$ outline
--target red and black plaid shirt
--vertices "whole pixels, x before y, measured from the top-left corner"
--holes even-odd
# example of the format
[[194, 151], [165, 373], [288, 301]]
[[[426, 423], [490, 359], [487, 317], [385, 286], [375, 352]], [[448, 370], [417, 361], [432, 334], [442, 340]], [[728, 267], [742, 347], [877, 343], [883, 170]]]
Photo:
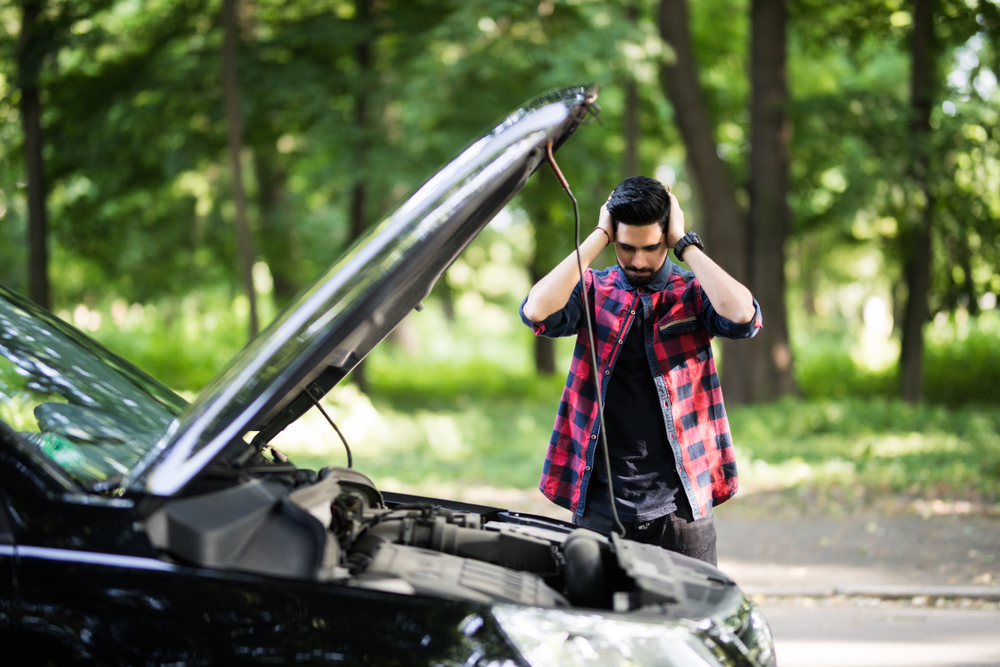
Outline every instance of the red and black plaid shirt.
[[[636, 310], [642, 306], [652, 334], [645, 341], [648, 357], [658, 362], [650, 368], [659, 395], [666, 432], [684, 489], [695, 518], [706, 516], [709, 505], [718, 505], [737, 493], [738, 479], [730, 430], [710, 342], [713, 337], [750, 338], [762, 327], [761, 311], [755, 299], [756, 316], [747, 324], [736, 324], [716, 313], [695, 275], [676, 266], [668, 259], [648, 287], [636, 290], [616, 265], [599, 272], [587, 269], [585, 279], [589, 301], [596, 314], [594, 325], [602, 398]], [[599, 434], [598, 411], [582, 297], [579, 284], [565, 307], [537, 324], [520, 315], [538, 336], [556, 337], [578, 334], [573, 359], [559, 407], [539, 486], [546, 498], [582, 516]]]

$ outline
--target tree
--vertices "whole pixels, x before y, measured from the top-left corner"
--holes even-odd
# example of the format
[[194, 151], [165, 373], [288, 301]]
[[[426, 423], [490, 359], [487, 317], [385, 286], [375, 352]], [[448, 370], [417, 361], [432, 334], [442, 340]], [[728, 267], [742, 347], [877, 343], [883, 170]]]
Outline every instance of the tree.
[[[638, 87], [638, 83], [633, 75], [626, 73], [624, 77], [624, 98], [623, 113], [624, 141], [625, 145], [622, 177], [627, 178], [639, 175], [639, 149], [641, 125], [640, 114], [640, 99]], [[625, 6], [625, 15], [633, 24], [637, 23], [639, 16], [639, 8], [637, 2], [632, 0]]]
[[234, 221], [236, 230], [242, 281], [249, 301], [249, 338], [255, 337], [259, 330], [256, 292], [253, 279], [254, 249], [246, 213], [246, 199], [242, 174], [242, 163], [243, 135], [237, 67], [238, 25], [238, 0], [223, 0], [222, 17], [224, 33], [222, 52], [222, 73], [228, 141], [232, 170], [232, 186], [236, 212]]
[[786, 12], [784, 0], [751, 0], [751, 94], [750, 111], [751, 127], [749, 241], [749, 284], [765, 315], [766, 325], [753, 340], [746, 344], [746, 399], [753, 401], [769, 401], [793, 392], [792, 360], [785, 300], [785, 245], [789, 230], [789, 148], [791, 129], [786, 112], [788, 101], [786, 66]]
[[[687, 0], [660, 0], [658, 24], [662, 37], [672, 48], [675, 55], [673, 62], [664, 62], [661, 67], [661, 82], [674, 110], [676, 122], [687, 151], [686, 161], [701, 201], [703, 210], [705, 242], [713, 256], [728, 273], [741, 282], [747, 282], [745, 218], [736, 200], [734, 182], [728, 167], [718, 154], [713, 127], [700, 87], [691, 39]], [[731, 341], [724, 341], [722, 349], [723, 361], [722, 380], [729, 402], [737, 404], [752, 400], [748, 383], [748, 369], [742, 351]]]
[[908, 293], [903, 324], [900, 364], [901, 368], [901, 393], [904, 400], [914, 402], [921, 399], [923, 388], [923, 327], [929, 318], [928, 297], [931, 279], [932, 252], [931, 239], [935, 202], [930, 183], [929, 137], [930, 131], [930, 118], [936, 80], [936, 71], [934, 33], [934, 0], [913, 0], [913, 26], [911, 38], [911, 88], [910, 101], [912, 112], [910, 123], [911, 142], [910, 146], [911, 176], [916, 186], [917, 206], [912, 208], [914, 215], [907, 222], [907, 244], [904, 271]]
[[28, 233], [29, 243], [28, 275], [29, 297], [41, 306], [49, 308], [51, 303], [48, 273], [48, 223], [46, 205], [46, 188], [44, 159], [42, 154], [44, 141], [41, 124], [41, 104], [39, 92], [39, 79], [42, 62], [45, 52], [45, 35], [39, 35], [39, 19], [43, 5], [42, 0], [31, 0], [24, 3], [19, 46], [19, 69], [21, 100], [21, 117], [24, 130], [24, 147], [28, 189]]

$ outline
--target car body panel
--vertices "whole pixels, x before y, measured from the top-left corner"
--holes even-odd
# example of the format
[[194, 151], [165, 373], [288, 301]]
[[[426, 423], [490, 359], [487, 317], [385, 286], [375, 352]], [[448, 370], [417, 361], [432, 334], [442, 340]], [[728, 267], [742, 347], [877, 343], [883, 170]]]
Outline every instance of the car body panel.
[[13, 528], [2, 490], [0, 488], [0, 645], [5, 644], [4, 640], [12, 637], [15, 615], [15, 603], [14, 592], [15, 588], [14, 571], [14, 535]]

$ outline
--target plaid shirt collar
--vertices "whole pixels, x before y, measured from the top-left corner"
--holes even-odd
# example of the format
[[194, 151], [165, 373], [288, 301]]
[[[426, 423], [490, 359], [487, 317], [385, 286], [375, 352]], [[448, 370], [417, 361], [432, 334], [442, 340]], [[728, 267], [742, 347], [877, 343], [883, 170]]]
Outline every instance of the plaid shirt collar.
[[[661, 268], [658, 270], [653, 279], [644, 289], [649, 292], [656, 292], [665, 289], [669, 282], [674, 266], [670, 259], [668, 249], [668, 253]], [[630, 291], [635, 290], [636, 286], [632, 285], [627, 276], [624, 270], [619, 263], [615, 270], [614, 284], [619, 289]]]

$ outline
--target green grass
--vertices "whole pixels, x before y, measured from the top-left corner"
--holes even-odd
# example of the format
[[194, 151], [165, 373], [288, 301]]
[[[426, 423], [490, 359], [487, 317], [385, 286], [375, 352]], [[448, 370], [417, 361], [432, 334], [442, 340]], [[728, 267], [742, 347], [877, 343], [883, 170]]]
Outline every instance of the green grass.
[[[843, 339], [814, 337], [805, 349], [796, 349], [796, 373], [804, 398], [729, 410], [743, 486], [749, 489], [864, 489], [876, 493], [901, 493], [929, 497], [975, 498], [995, 502], [1000, 496], [1000, 331], [1000, 317], [990, 313], [974, 320], [939, 322], [928, 328], [925, 362], [927, 403], [914, 406], [898, 401], [896, 369], [871, 373], [855, 364]], [[530, 361], [531, 332], [497, 315], [496, 321], [464, 315], [449, 323], [433, 304], [410, 322], [410, 336], [418, 342], [408, 348], [400, 341], [381, 344], [365, 362], [372, 393], [363, 397], [350, 383], [331, 392], [325, 403], [354, 447], [357, 467], [376, 478], [408, 484], [460, 483], [532, 489], [537, 483], [564, 379], [564, 370], [552, 377], [535, 376]], [[96, 337], [177, 389], [194, 392], [217, 372], [245, 340], [244, 317], [227, 293], [208, 291], [200, 296], [129, 312], [119, 326], [111, 326], [113, 308], [107, 309]], [[281, 436], [278, 446], [286, 448], [300, 465], [316, 468], [345, 461], [341, 444], [321, 416], [311, 413]], [[558, 368], [567, 369], [573, 340], [557, 341]]]
[[929, 497], [983, 498], [994, 502], [1000, 495], [1000, 409], [989, 407], [948, 408], [943, 406], [913, 405], [890, 399], [852, 399], [817, 401], [785, 400], [769, 405], [737, 408], [730, 412], [731, 426], [748, 476], [760, 486], [786, 486], [805, 483], [859, 485], [874, 491], [904, 493]]
[[[562, 384], [561, 378], [511, 377], [504, 369], [478, 364], [467, 368], [450, 370], [442, 367], [408, 368], [406, 373], [393, 375], [371, 367], [370, 380], [374, 386], [371, 397], [364, 396], [351, 385], [335, 388], [325, 401], [329, 412], [352, 445], [356, 467], [379, 480], [391, 479], [404, 484], [462, 481], [499, 487], [532, 488], [537, 484]], [[342, 446], [322, 417], [309, 412], [298, 429], [285, 434], [277, 445], [292, 455], [297, 465], [316, 467], [345, 461]]]
[[[834, 488], [863, 489], [867, 494], [900, 493], [922, 497], [974, 498], [994, 502], [1000, 495], [1000, 408], [912, 405], [895, 400], [850, 398], [838, 400], [787, 399], [773, 404], [733, 408], [729, 412], [744, 489]], [[393, 481], [408, 484], [456, 483], [532, 489], [537, 483], [563, 381], [562, 377], [541, 378], [521, 375], [482, 362], [464, 367], [430, 366], [401, 369], [371, 364], [372, 397], [365, 397], [352, 387], [336, 388], [326, 403], [353, 445], [356, 466], [380, 482]], [[298, 441], [292, 433], [283, 445], [298, 464], [315, 467], [344, 461], [340, 443], [317, 415], [310, 415]]]
[[[1000, 401], [1000, 316], [993, 310], [976, 318], [960, 318], [956, 316], [929, 325], [925, 331], [924, 378], [924, 398], [929, 403], [954, 407], [979, 404], [997, 406]], [[899, 395], [899, 373], [896, 364], [882, 371], [871, 371], [856, 364], [850, 353], [850, 341], [843, 337], [831, 336], [817, 336], [795, 350], [795, 369], [796, 379], [803, 395], [810, 399], [882, 398], [890, 400]]]

